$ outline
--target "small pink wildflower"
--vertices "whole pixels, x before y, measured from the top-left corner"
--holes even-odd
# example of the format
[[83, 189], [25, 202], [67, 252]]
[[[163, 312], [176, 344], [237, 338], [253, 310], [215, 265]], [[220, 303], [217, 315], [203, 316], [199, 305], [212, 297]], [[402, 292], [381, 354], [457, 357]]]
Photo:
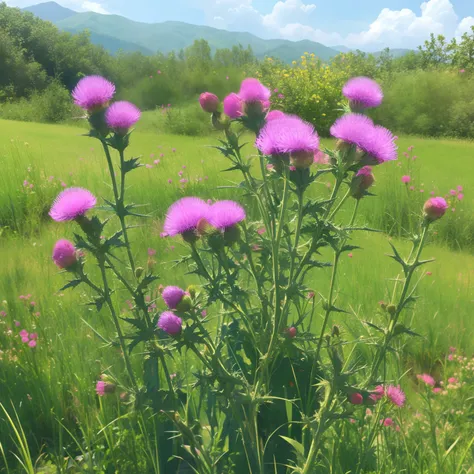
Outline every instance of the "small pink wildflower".
[[464, 191], [463, 190], [463, 186], [462, 185], [458, 185], [457, 187], [457, 191], [460, 192]]
[[350, 394], [349, 399], [350, 403], [355, 405], [359, 405], [363, 403], [363, 396], [359, 393], [355, 392], [355, 393]]
[[403, 175], [401, 179], [402, 183], [407, 184], [411, 181], [411, 177], [408, 175]]
[[168, 183], [171, 184], [172, 184], [172, 179], [168, 179]]
[[453, 197], [454, 196], [457, 194], [456, 190], [452, 189], [451, 188], [450, 193]]
[[389, 427], [390, 427], [394, 425], [394, 423], [392, 419], [390, 418], [385, 418], [384, 420], [380, 420], [380, 423], [384, 425], [382, 426]]
[[457, 199], [460, 201], [463, 200], [464, 196], [464, 194], [460, 193], [457, 195]]
[[161, 162], [159, 161], [161, 160], [157, 159], [155, 161], [154, 159], [154, 164], [157, 165]]
[[405, 393], [401, 390], [400, 386], [389, 385], [386, 390], [386, 395], [389, 400], [395, 405], [399, 407], [403, 407], [404, 403], [405, 403], [406, 397]]
[[415, 187], [414, 186], [410, 186], [409, 190], [410, 188], [410, 191], [414, 191], [415, 189]]
[[151, 257], [156, 255], [156, 250], [151, 248], [148, 248], [148, 252], [147, 250], [148, 256], [150, 256]]
[[15, 326], [18, 327], [20, 326], [20, 322], [18, 321], [14, 321]]
[[207, 310], [202, 310], [201, 313], [201, 317], [204, 318], [207, 316]]
[[436, 394], [441, 392], [442, 390], [442, 388], [440, 387], [436, 387], [432, 389], [432, 392]]
[[38, 338], [38, 334], [36, 333], [31, 333], [29, 336], [31, 340], [37, 340]]
[[458, 383], [458, 379], [454, 377], [450, 377], [448, 380], [448, 383], [452, 384], [456, 384]]
[[432, 272], [431, 271], [427, 271], [426, 274], [428, 276], [432, 276]]
[[452, 345], [449, 349], [449, 350], [451, 353], [455, 353], [457, 352], [457, 348], [453, 346]]
[[35, 340], [31, 340], [28, 342], [28, 346], [31, 348], [35, 348], [37, 345], [37, 341]]
[[349, 253], [348, 256], [349, 258], [353, 258], [353, 254], [351, 253]]
[[27, 343], [29, 342], [29, 338], [27, 337], [22, 337], [21, 339], [23, 343]]
[[426, 384], [430, 386], [434, 387], [436, 383], [434, 378], [428, 374], [420, 374], [416, 376], [418, 377], [417, 378]]

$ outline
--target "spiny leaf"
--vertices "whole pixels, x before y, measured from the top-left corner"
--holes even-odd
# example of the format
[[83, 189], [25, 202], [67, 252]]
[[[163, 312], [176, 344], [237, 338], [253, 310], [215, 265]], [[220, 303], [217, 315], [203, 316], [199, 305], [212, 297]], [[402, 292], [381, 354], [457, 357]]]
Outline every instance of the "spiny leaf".
[[124, 161], [122, 169], [123, 173], [125, 174], [129, 172], [142, 166], [144, 166], [139, 163], [139, 158], [137, 157], [138, 158], [133, 158]]
[[67, 289], [72, 288], [72, 289], [76, 287], [82, 283], [82, 281], [81, 279], [77, 279], [69, 282], [58, 291], [63, 291]]

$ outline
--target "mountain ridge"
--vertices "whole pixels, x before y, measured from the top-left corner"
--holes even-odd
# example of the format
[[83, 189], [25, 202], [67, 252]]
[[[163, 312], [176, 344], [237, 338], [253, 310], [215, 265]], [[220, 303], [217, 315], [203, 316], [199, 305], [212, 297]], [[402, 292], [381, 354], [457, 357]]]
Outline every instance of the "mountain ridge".
[[[62, 30], [72, 33], [78, 33], [85, 30], [90, 31], [92, 43], [101, 45], [114, 55], [120, 50], [127, 51], [138, 51], [144, 54], [152, 54], [159, 51], [165, 54], [191, 46], [195, 39], [203, 39], [208, 42], [212, 50], [227, 48], [240, 44], [244, 47], [250, 46], [257, 58], [261, 59], [267, 56], [272, 56], [278, 58], [287, 63], [298, 58], [306, 52], [313, 53], [323, 61], [327, 61], [342, 52], [348, 52], [352, 50], [344, 46], [336, 47], [329, 47], [317, 42], [309, 40], [293, 41], [282, 39], [264, 39], [247, 32], [234, 32], [201, 25], [195, 25], [178, 21], [167, 21], [159, 23], [146, 23], [134, 21], [119, 15], [106, 15], [93, 12], [78, 12], [61, 6], [52, 1], [31, 6], [24, 9], [45, 20], [50, 21]], [[396, 56], [401, 56], [404, 52], [398, 51]]]

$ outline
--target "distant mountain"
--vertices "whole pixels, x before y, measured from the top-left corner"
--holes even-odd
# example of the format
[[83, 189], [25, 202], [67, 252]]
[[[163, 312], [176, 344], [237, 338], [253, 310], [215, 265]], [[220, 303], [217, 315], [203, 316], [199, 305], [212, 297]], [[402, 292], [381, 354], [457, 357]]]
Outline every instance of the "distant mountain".
[[36, 16], [42, 19], [55, 23], [77, 14], [77, 12], [67, 8], [63, 7], [55, 2], [49, 2], [43, 3], [25, 8], [23, 9], [32, 13]]

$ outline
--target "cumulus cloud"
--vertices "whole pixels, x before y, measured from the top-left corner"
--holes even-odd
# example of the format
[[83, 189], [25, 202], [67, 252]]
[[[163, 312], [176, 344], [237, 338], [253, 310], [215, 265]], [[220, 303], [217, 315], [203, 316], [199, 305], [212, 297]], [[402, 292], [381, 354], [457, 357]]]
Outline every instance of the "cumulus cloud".
[[252, 0], [206, 0], [212, 4], [214, 15], [218, 15], [220, 25], [233, 30], [248, 31], [266, 38], [283, 38], [296, 41], [306, 39], [330, 45], [343, 44], [350, 47], [371, 50], [386, 47], [415, 47], [428, 38], [431, 33], [444, 35], [451, 38], [470, 30], [470, 26], [474, 24], [474, 17], [469, 17], [459, 20], [451, 0], [427, 0], [421, 3], [418, 12], [405, 8], [400, 10], [382, 9], [376, 19], [365, 30], [347, 35], [336, 32], [327, 31], [317, 26], [317, 2], [323, 0], [312, 0], [316, 3], [305, 3], [305, 0], [277, 0], [270, 13], [264, 15], [257, 10]]
[[104, 6], [99, 3], [95, 2], [87, 1], [83, 1], [81, 5], [82, 9], [93, 12], [101, 14], [109, 14], [109, 11], [104, 8]]
[[[80, 0], [57, 0], [55, 1], [65, 7], [70, 8], [77, 11], [90, 11], [102, 14], [108, 14], [109, 12], [104, 5], [105, 2], [98, 1]], [[23, 8], [37, 3], [41, 3], [40, 1], [36, 2], [33, 0], [6, 0], [6, 5], [11, 6]]]

